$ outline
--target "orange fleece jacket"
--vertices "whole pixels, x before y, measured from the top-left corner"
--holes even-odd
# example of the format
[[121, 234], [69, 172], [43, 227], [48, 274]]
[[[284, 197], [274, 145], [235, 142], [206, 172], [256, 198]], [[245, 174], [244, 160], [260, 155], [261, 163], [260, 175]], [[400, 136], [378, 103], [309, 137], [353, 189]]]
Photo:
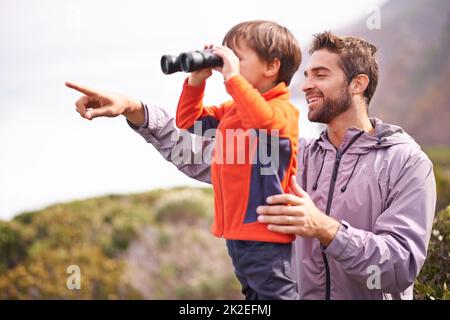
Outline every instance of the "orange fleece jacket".
[[[179, 128], [194, 131], [194, 122], [199, 121], [202, 130], [194, 133], [212, 135], [208, 129], [212, 129], [216, 137], [213, 160], [211, 166], [211, 176], [215, 198], [215, 215], [211, 231], [215, 236], [236, 240], [248, 240], [283, 243], [288, 243], [294, 240], [294, 236], [269, 231], [266, 225], [257, 222], [256, 208], [260, 205], [267, 205], [266, 198], [271, 195], [288, 192], [289, 177], [297, 173], [297, 152], [299, 111], [290, 103], [288, 88], [283, 81], [262, 95], [246, 80], [241, 76], [234, 76], [225, 82], [226, 89], [233, 99], [218, 106], [203, 106], [205, 83], [200, 86], [189, 86], [185, 80], [176, 115], [176, 123]], [[257, 151], [262, 147], [266, 154], [276, 152], [278, 162], [275, 162], [274, 155], [270, 154], [270, 163], [262, 162]], [[271, 175], [261, 174], [261, 170], [270, 167], [271, 164], [276, 166]], [[257, 129], [277, 130], [275, 132], [267, 131], [267, 136]], [[250, 132], [257, 133], [252, 136]]]

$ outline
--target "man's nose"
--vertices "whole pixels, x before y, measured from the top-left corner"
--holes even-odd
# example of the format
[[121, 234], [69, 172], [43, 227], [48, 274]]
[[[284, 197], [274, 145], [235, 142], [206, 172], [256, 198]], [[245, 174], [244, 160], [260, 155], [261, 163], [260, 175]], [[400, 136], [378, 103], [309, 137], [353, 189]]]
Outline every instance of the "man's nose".
[[303, 82], [303, 83], [301, 87], [301, 90], [306, 93], [307, 92], [313, 89], [314, 87], [311, 81], [307, 79]]

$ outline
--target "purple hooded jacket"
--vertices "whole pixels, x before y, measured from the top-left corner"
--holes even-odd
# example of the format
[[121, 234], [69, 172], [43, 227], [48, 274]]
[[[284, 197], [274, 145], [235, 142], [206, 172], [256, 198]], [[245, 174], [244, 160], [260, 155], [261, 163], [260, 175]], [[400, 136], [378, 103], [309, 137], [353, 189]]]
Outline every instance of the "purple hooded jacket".
[[[436, 204], [436, 187], [431, 161], [409, 135], [400, 127], [383, 123], [375, 118], [370, 120], [375, 129], [374, 136], [355, 128], [348, 128], [340, 147], [336, 149], [329, 141], [326, 129], [318, 139], [299, 139], [298, 168], [297, 182], [311, 197], [318, 209], [342, 223], [332, 242], [325, 249], [317, 239], [297, 237], [294, 244], [293, 263], [301, 299], [412, 299], [414, 282], [426, 258]], [[145, 108], [147, 122], [139, 128], [129, 125], [160, 152], [165, 159], [175, 164], [180, 171], [195, 179], [210, 183], [209, 166], [213, 141], [179, 132], [172, 117], [162, 109], [155, 106], [149, 106]], [[181, 149], [184, 155], [179, 156]]]

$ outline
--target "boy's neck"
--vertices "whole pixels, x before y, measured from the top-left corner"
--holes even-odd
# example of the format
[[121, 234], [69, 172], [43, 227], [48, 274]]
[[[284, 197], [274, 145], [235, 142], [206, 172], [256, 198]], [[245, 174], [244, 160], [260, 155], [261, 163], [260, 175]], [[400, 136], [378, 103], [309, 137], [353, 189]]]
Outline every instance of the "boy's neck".
[[259, 85], [255, 87], [261, 94], [263, 94], [269, 91], [278, 85], [273, 81], [266, 81], [266, 82]]

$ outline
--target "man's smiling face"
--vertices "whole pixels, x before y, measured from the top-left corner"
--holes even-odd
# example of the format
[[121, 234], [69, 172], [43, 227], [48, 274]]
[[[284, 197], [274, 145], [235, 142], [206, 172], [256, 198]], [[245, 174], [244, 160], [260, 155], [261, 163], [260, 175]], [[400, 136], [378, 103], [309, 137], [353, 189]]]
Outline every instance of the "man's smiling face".
[[308, 115], [308, 119], [313, 122], [318, 122], [327, 124], [333, 119], [344, 112], [348, 110], [352, 103], [352, 95], [350, 94], [349, 85], [339, 62], [339, 55], [331, 52], [325, 49], [321, 49], [312, 54], [308, 65], [305, 71], [305, 81], [302, 87], [305, 94], [309, 109]]

